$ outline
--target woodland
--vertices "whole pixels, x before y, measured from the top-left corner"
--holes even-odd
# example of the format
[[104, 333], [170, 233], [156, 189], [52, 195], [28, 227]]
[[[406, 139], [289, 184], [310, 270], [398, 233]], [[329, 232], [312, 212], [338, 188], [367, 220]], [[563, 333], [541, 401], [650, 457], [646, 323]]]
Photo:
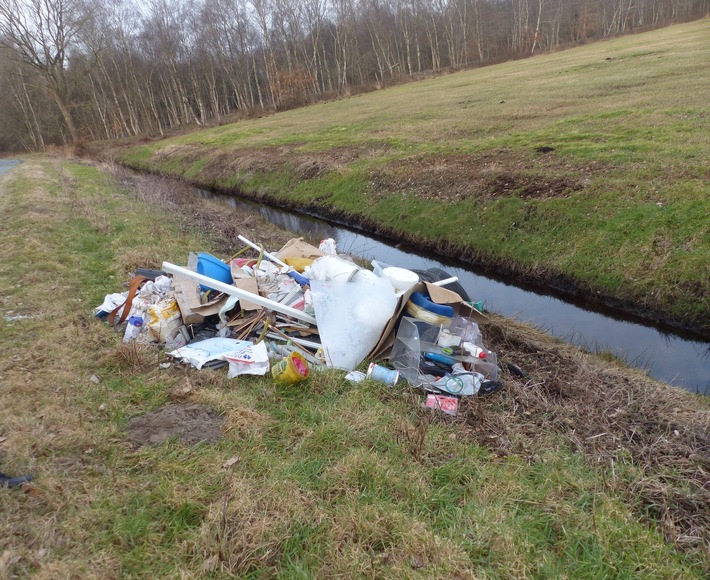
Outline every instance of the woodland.
[[710, 10], [709, 0], [147, 0], [0, 0], [0, 152], [42, 151], [52, 146], [147, 135], [161, 136], [184, 127], [214, 125], [325, 100], [348, 96], [447, 72], [522, 58], [571, 46], [704, 17]]

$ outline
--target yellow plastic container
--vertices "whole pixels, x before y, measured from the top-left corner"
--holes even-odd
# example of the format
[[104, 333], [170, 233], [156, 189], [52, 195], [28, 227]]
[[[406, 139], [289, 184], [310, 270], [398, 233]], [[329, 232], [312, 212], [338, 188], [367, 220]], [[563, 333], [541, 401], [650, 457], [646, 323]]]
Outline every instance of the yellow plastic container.
[[298, 273], [303, 273], [306, 267], [311, 265], [313, 262], [313, 260], [308, 258], [294, 257], [287, 257], [283, 261], [288, 265], [294, 268]]
[[283, 384], [293, 384], [305, 380], [309, 374], [309, 370], [307, 362], [301, 355], [296, 352], [292, 352], [289, 356], [274, 364], [271, 369], [272, 376], [275, 382]]

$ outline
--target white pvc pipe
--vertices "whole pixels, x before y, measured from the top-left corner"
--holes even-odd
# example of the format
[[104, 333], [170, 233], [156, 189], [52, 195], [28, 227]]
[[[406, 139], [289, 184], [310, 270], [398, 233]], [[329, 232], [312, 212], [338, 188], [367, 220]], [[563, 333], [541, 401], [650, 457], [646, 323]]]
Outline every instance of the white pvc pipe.
[[256, 244], [252, 242], [243, 236], [238, 234], [238, 239], [249, 246], [258, 251], [261, 252], [263, 251], [263, 256], [272, 262], [283, 267], [289, 267], [284, 262], [264, 250]]
[[435, 282], [431, 283], [432, 285], [437, 286], [444, 286], [458, 281], [460, 279], [456, 276], [454, 276], [449, 278]]
[[178, 266], [168, 262], [163, 262], [162, 266], [162, 270], [168, 273], [180, 275], [188, 278], [196, 282], [232, 296], [234, 296], [262, 306], [268, 309], [303, 321], [309, 324], [318, 325], [315, 317], [309, 315], [304, 312], [282, 304], [259, 295], [240, 289], [235, 286], [224, 283], [200, 274], [186, 268]]

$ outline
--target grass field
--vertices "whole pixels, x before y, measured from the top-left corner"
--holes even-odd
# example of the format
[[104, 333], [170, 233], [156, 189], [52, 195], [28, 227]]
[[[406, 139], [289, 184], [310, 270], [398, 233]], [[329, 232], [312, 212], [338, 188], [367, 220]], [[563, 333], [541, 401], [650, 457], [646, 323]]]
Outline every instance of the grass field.
[[130, 166], [185, 178], [193, 182], [339, 217], [440, 252], [475, 262], [536, 284], [572, 285], [583, 294], [613, 301], [707, 334], [710, 330], [710, 120], [707, 97], [710, 92], [710, 20], [704, 20], [411, 84], [120, 149], [115, 157]]
[[[196, 204], [174, 183], [104, 173], [94, 166], [35, 157], [0, 179], [0, 204], [4, 217], [0, 235], [0, 287], [3, 298], [0, 330], [0, 470], [9, 474], [33, 473], [34, 483], [21, 489], [0, 489], [0, 577], [345, 577], [626, 577], [703, 578], [710, 567], [710, 517], [707, 513], [710, 409], [707, 400], [654, 382], [639, 372], [605, 362], [522, 326], [495, 319], [482, 330], [503, 361], [512, 360], [528, 370], [528, 380], [503, 374], [507, 389], [493, 397], [471, 401], [455, 419], [422, 411], [420, 394], [371, 382], [352, 385], [337, 371], [318, 373], [301, 386], [277, 387], [268, 378], [244, 377], [228, 380], [224, 372], [158, 368], [165, 358], [157, 349], [129, 345], [91, 313], [107, 293], [118, 291], [136, 267], [157, 267], [164, 259], [183, 264], [191, 249], [227, 253], [236, 233], [261, 233], [271, 248], [289, 237], [257, 221]], [[169, 403], [192, 403], [210, 406], [223, 418], [219, 443], [190, 445], [174, 439], [157, 446], [133, 447], [127, 440], [128, 420]]]

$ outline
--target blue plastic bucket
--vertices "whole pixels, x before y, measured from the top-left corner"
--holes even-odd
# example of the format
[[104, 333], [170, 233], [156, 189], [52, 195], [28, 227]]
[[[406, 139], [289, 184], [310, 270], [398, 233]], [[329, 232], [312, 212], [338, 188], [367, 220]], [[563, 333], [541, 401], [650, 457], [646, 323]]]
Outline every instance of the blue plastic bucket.
[[[233, 283], [230, 266], [226, 263], [208, 253], [198, 253], [197, 273], [224, 283], [229, 284]], [[207, 286], [201, 285], [204, 290], [211, 289]]]

